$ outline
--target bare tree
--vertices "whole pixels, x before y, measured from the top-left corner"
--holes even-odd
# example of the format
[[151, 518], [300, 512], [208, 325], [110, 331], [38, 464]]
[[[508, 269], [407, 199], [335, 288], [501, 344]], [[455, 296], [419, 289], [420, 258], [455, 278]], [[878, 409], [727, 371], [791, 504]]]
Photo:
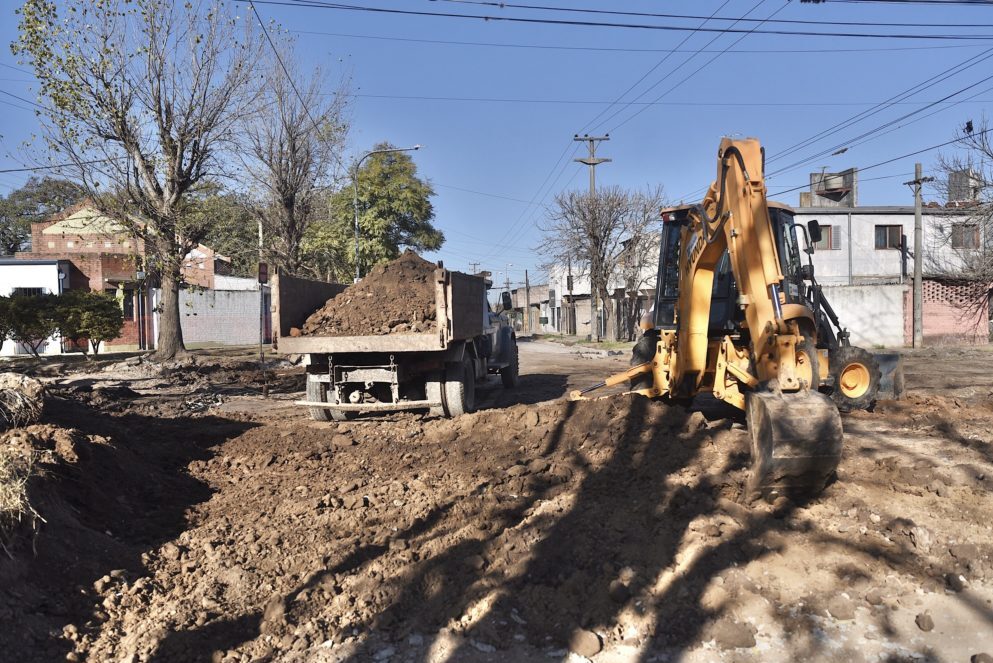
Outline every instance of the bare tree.
[[262, 49], [248, 21], [237, 17], [222, 0], [181, 2], [169, 0], [69, 0], [58, 4], [50, 0], [27, 0], [20, 10], [20, 36], [11, 48], [31, 65], [40, 84], [39, 97], [44, 109], [38, 113], [52, 158], [72, 164], [61, 170], [74, 181], [81, 182], [99, 210], [122, 223], [144, 248], [149, 274], [159, 277], [162, 295], [157, 356], [163, 360], [185, 351], [178, 312], [183, 260], [205, 235], [211, 220], [200, 214], [186, 214], [192, 192], [204, 179], [223, 177], [224, 152], [233, 144], [235, 128], [256, 94], [255, 61]]
[[348, 100], [348, 83], [343, 79], [329, 95], [324, 93], [326, 79], [320, 70], [314, 70], [306, 81], [299, 73], [290, 42], [286, 41], [277, 57], [273, 58], [266, 69], [265, 85], [258, 101], [259, 111], [245, 123], [246, 170], [258, 194], [253, 205], [255, 216], [262, 225], [265, 237], [265, 255], [288, 274], [299, 274], [303, 267], [302, 243], [309, 228], [317, 220], [328, 219], [330, 204], [329, 194], [344, 173], [341, 157], [348, 129], [344, 116]]
[[623, 307], [626, 319], [621, 330], [628, 340], [635, 340], [641, 311], [638, 305], [641, 290], [654, 285], [657, 275], [660, 250], [661, 226], [661, 210], [666, 203], [663, 186], [658, 186], [629, 194], [629, 202], [623, 230], [625, 238], [622, 242], [623, 249], [619, 261], [619, 271], [625, 294]]
[[[554, 261], [562, 263], [571, 258], [575, 267], [581, 272], [588, 272], [591, 281], [592, 331], [594, 340], [600, 340], [597, 320], [598, 300], [609, 301], [608, 287], [611, 276], [616, 270], [621, 252], [629, 206], [629, 195], [620, 188], [615, 186], [598, 189], [595, 194], [573, 191], [562, 193], [556, 196], [554, 207], [547, 221], [539, 227], [544, 235], [538, 250]], [[616, 335], [609, 307], [604, 309], [608, 339]]]
[[958, 281], [968, 300], [965, 307], [978, 313], [986, 310], [993, 286], [993, 128], [984, 118], [976, 128], [971, 121], [957, 133], [958, 145], [965, 149], [964, 153], [939, 156], [937, 167], [939, 174], [931, 189], [948, 203], [945, 207], [927, 209], [940, 220], [931, 228], [927, 238], [923, 257], [925, 270], [928, 274]]

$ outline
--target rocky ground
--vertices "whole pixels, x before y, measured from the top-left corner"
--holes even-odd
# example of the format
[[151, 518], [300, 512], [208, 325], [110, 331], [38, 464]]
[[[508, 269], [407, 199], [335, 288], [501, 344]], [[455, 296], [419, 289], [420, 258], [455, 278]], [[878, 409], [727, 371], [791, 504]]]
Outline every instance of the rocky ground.
[[747, 435], [739, 421], [626, 396], [569, 404], [561, 396], [627, 364], [624, 357], [601, 357], [546, 343], [521, 344], [522, 386], [512, 393], [495, 384], [482, 392], [483, 411], [453, 421], [408, 414], [334, 424], [313, 422], [292, 402], [303, 389], [302, 369], [279, 363], [262, 373], [247, 357], [204, 356], [157, 371], [137, 363], [51, 369], [44, 423], [5, 434], [0, 441], [33, 447], [42, 473], [31, 486], [40, 520], [25, 524], [0, 553], [0, 649], [9, 660], [176, 661], [715, 661], [966, 661], [993, 648], [993, 385], [990, 348], [928, 350], [907, 356], [908, 398], [845, 417], [846, 450], [837, 481], [812, 502], [744, 505], [737, 501], [747, 462]]

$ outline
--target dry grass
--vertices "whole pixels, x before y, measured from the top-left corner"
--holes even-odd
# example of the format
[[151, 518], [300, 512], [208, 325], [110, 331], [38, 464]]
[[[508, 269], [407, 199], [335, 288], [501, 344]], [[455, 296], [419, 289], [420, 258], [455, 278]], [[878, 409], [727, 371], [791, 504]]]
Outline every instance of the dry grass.
[[0, 446], [0, 546], [7, 550], [2, 541], [7, 541], [15, 528], [26, 519], [33, 522], [37, 514], [32, 507], [28, 498], [27, 485], [32, 473], [34, 463], [31, 455], [23, 450], [7, 446]]
[[37, 421], [41, 414], [43, 401], [38, 398], [32, 398], [26, 395], [22, 391], [15, 389], [0, 389], [0, 421], [5, 422], [4, 428], [16, 428]]

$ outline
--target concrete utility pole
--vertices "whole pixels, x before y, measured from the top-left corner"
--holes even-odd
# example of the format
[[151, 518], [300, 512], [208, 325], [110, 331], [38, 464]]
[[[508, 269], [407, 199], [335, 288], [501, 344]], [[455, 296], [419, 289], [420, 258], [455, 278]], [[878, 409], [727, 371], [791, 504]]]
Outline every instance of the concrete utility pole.
[[530, 289], [528, 271], [529, 270], [525, 269], [525, 321], [524, 330], [526, 334], [531, 335], [531, 312]]
[[913, 287], [913, 348], [919, 348], [923, 346], [923, 313], [922, 290], [923, 239], [922, 222], [922, 197], [921, 193], [923, 183], [935, 181], [933, 177], [922, 177], [922, 165], [918, 161], [915, 165], [915, 179], [904, 184], [913, 187], [915, 199], [914, 262]]
[[[586, 158], [577, 158], [573, 160], [587, 165], [589, 169], [589, 192], [591, 204], [594, 204], [593, 212], [595, 212], [595, 168], [602, 163], [612, 162], [611, 158], [596, 158], [596, 147], [598, 142], [609, 140], [609, 134], [598, 137], [585, 134], [581, 137], [575, 133], [574, 141], [587, 142], [589, 154]], [[600, 339], [600, 334], [598, 314], [598, 293], [594, 292], [593, 278], [591, 273], [590, 285], [591, 293], [591, 339], [597, 343]], [[570, 291], [570, 300], [572, 299]]]
[[566, 330], [569, 335], [576, 335], [576, 321], [574, 300], [573, 293], [573, 277], [571, 267], [571, 257], [567, 257], [567, 279], [568, 301]]

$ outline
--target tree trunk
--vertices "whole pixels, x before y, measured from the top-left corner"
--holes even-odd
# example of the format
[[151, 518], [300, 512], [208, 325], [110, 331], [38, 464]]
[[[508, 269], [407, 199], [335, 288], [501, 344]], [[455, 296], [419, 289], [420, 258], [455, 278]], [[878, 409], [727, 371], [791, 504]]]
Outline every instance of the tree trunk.
[[603, 340], [610, 341], [617, 341], [616, 325], [614, 321], [616, 317], [615, 312], [616, 301], [611, 297], [605, 286], [600, 292], [600, 296], [604, 322], [604, 336]]
[[178, 271], [166, 267], [161, 279], [162, 307], [159, 319], [159, 331], [156, 351], [153, 356], [159, 360], [169, 360], [185, 352], [180, 321], [179, 302], [179, 278]]

